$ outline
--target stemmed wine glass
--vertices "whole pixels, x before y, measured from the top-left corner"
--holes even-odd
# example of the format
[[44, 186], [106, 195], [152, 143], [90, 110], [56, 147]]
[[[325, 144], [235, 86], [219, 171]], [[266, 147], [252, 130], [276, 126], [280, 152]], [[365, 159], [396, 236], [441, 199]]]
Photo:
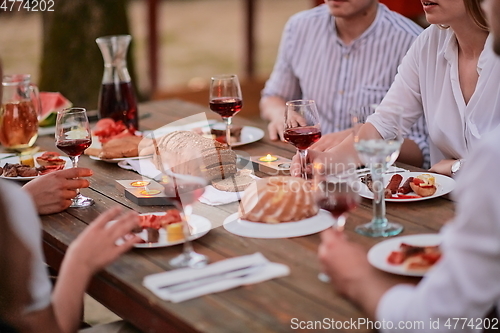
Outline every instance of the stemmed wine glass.
[[[347, 213], [356, 208], [360, 202], [359, 191], [358, 187], [359, 183], [356, 173], [356, 163], [338, 163], [330, 165], [326, 165], [323, 160], [316, 159], [313, 164], [314, 190], [315, 199], [319, 208], [329, 211], [335, 220], [333, 228], [339, 231], [343, 231], [346, 223]], [[329, 282], [330, 278], [325, 273], [321, 272], [317, 277], [324, 282]]]
[[[181, 213], [183, 220], [183, 231], [185, 240], [183, 244], [183, 252], [178, 256], [169, 261], [170, 266], [175, 268], [188, 267], [197, 268], [205, 266], [208, 262], [208, 258], [204, 255], [195, 252], [190, 240], [191, 236], [191, 232], [189, 223], [193, 210], [192, 206], [204, 192], [205, 188], [208, 184], [204, 167], [201, 150], [196, 149], [182, 152], [164, 151], [159, 152], [161, 161], [160, 165], [164, 176], [162, 182], [165, 191], [165, 195], [170, 199]], [[155, 146], [157, 142], [153, 139]]]
[[[76, 107], [62, 110], [57, 113], [55, 136], [57, 148], [67, 154], [71, 160], [73, 169], [77, 167], [80, 155], [90, 146], [92, 141], [90, 127], [85, 108], [77, 108]], [[77, 195], [72, 199], [72, 203], [70, 207], [85, 207], [95, 204], [93, 199], [82, 195], [77, 188]]]
[[[397, 223], [389, 222], [386, 217], [384, 190], [384, 175], [388, 167], [393, 164], [399, 155], [400, 149], [403, 142], [401, 123], [401, 115], [404, 108], [394, 105], [388, 105], [382, 106], [370, 105], [355, 109], [351, 112], [354, 135], [354, 145], [360, 159], [367, 166], [369, 166], [372, 177], [373, 187], [373, 219], [368, 223], [359, 226], [354, 230], [360, 234], [371, 237], [385, 237], [397, 235], [403, 230], [403, 226]], [[387, 127], [392, 129], [392, 136], [383, 139], [376, 130], [368, 131], [359, 130], [361, 125], [365, 123], [368, 116], [375, 112], [376, 107], [382, 109], [388, 116], [386, 121], [390, 122]]]
[[242, 96], [240, 84], [237, 75], [233, 74], [228, 74], [226, 75], [216, 75], [211, 78], [210, 91], [210, 109], [221, 116], [226, 125], [226, 141], [229, 148], [231, 148], [230, 132], [232, 121], [232, 117], [240, 111], [242, 107]]
[[313, 100], [294, 100], [286, 102], [285, 116], [284, 139], [296, 147], [299, 154], [302, 173], [302, 178], [307, 179], [306, 165], [307, 149], [321, 138], [321, 133], [319, 117], [315, 101]]

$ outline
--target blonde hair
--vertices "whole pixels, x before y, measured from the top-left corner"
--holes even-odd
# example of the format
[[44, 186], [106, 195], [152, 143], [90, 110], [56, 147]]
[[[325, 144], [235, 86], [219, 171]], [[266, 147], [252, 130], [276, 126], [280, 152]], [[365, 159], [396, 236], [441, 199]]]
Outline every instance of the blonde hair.
[[482, 0], [464, 0], [464, 2], [465, 8], [467, 12], [471, 17], [476, 25], [481, 29], [489, 32], [489, 28], [487, 23], [486, 18], [481, 8], [481, 4]]

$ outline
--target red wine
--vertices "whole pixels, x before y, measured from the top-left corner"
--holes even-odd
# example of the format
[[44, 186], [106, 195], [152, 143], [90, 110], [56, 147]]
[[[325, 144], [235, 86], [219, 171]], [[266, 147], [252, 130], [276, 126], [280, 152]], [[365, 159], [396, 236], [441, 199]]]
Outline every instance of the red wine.
[[78, 156], [82, 154], [90, 145], [92, 140], [88, 139], [74, 139], [76, 140], [72, 140], [58, 141], [56, 144], [57, 148], [64, 152], [65, 153], [70, 156]]
[[312, 126], [307, 126], [305, 127], [299, 127], [286, 129], [284, 132], [284, 136], [285, 140], [289, 142], [297, 148], [301, 150], [304, 150], [308, 148], [314, 143], [318, 141], [321, 137], [321, 132], [319, 128]]
[[215, 112], [219, 114], [221, 117], [225, 118], [232, 117], [240, 111], [242, 107], [242, 100], [238, 98], [215, 98], [210, 101], [210, 109]]
[[133, 87], [131, 82], [121, 82], [116, 85], [114, 83], [102, 84], [100, 92], [98, 110], [100, 119], [109, 117], [116, 121], [122, 121], [130, 130], [134, 132], [138, 129], [138, 125], [137, 102]]
[[321, 208], [330, 212], [334, 218], [338, 218], [341, 215], [350, 211], [357, 207], [357, 200], [349, 196], [344, 197], [335, 197], [325, 198], [321, 199], [318, 203]]
[[194, 182], [190, 180], [174, 179], [170, 178], [168, 183], [161, 183], [164, 187], [164, 192], [167, 197], [171, 200], [177, 203], [179, 207], [183, 204], [191, 204], [195, 202], [204, 192], [205, 186], [206, 186], [205, 182]]

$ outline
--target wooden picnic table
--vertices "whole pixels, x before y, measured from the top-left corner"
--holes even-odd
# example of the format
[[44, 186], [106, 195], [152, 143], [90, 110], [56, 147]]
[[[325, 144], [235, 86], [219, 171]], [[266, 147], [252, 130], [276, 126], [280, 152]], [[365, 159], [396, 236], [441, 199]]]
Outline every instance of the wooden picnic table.
[[[260, 252], [271, 261], [287, 264], [292, 272], [289, 276], [201, 297], [176, 304], [161, 300], [142, 285], [143, 278], [148, 275], [169, 270], [168, 261], [181, 252], [182, 245], [152, 249], [134, 249], [124, 255], [96, 275], [89, 288], [88, 293], [116, 314], [130, 322], [145, 332], [286, 332], [295, 331], [292, 323], [333, 319], [337, 321], [355, 321], [366, 316], [350, 303], [335, 293], [330, 286], [318, 280], [317, 248], [320, 242], [319, 234], [287, 239], [257, 239], [240, 237], [227, 232], [221, 225], [226, 217], [237, 211], [237, 202], [216, 207], [198, 203], [194, 207], [194, 213], [208, 218], [214, 227], [209, 233], [193, 242], [196, 251], [208, 256], [211, 262], [233, 257]], [[115, 164], [92, 160], [82, 155], [79, 165], [93, 169], [94, 173], [90, 180], [91, 188], [81, 190], [83, 194], [93, 198], [96, 204], [88, 208], [70, 209], [61, 213], [42, 217], [44, 247], [47, 263], [57, 270], [69, 245], [88, 224], [106, 209], [117, 204], [142, 213], [166, 210], [164, 206], [138, 206], [125, 198], [123, 189], [116, 186], [115, 180], [141, 179], [141, 175], [120, 168]], [[390, 219], [404, 225], [403, 235], [437, 232], [443, 224], [454, 215], [454, 204], [447, 197], [409, 203], [387, 203], [387, 214]], [[144, 103], [139, 106], [140, 126], [142, 130], [157, 128], [174, 120], [205, 111], [209, 119], [221, 119], [206, 107], [178, 100], [166, 100]], [[345, 233], [350, 239], [368, 249], [383, 239], [366, 237], [356, 234], [353, 230], [356, 225], [367, 222], [372, 216], [371, 200], [363, 199], [359, 207], [349, 215]], [[286, 143], [270, 141], [267, 135], [263, 140], [237, 148], [251, 155], [260, 156], [270, 153], [291, 158], [296, 150]], [[38, 137], [37, 144], [44, 150], [56, 150], [53, 135]], [[247, 120], [237, 115], [234, 119], [235, 124], [265, 128], [265, 123]], [[363, 327], [355, 331], [371, 331]]]

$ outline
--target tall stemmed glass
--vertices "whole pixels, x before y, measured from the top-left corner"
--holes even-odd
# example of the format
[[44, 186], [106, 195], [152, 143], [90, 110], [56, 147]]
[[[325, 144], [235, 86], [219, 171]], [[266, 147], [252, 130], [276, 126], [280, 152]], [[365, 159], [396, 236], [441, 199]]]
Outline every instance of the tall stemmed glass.
[[[343, 231], [346, 223], [347, 213], [356, 208], [360, 202], [359, 189], [359, 182], [356, 173], [356, 163], [347, 163], [343, 164], [339, 163], [330, 165], [325, 164], [323, 160], [315, 160], [313, 165], [314, 189], [315, 199], [319, 208], [329, 211], [335, 220], [333, 228], [339, 231]], [[330, 278], [326, 274], [321, 272], [317, 277], [324, 282], [329, 282]]]
[[183, 252], [178, 256], [169, 261], [170, 266], [175, 268], [186, 267], [196, 268], [205, 266], [208, 262], [208, 258], [204, 255], [195, 252], [190, 240], [191, 236], [190, 224], [189, 223], [193, 210], [192, 206], [204, 192], [205, 188], [208, 184], [204, 167], [201, 150], [194, 149], [192, 150], [179, 152], [167, 151], [162, 151], [158, 153], [161, 160], [161, 168], [164, 175], [162, 183], [166, 195], [182, 213], [183, 221], [183, 229], [185, 241], [183, 244]]
[[[384, 175], [388, 167], [392, 165], [399, 155], [400, 149], [403, 142], [401, 123], [401, 115], [403, 111], [402, 107], [394, 105], [379, 106], [375, 105], [364, 106], [351, 112], [354, 132], [354, 145], [362, 162], [369, 167], [372, 176], [374, 196], [373, 203], [373, 218], [369, 223], [358, 226], [355, 231], [360, 234], [371, 237], [385, 237], [397, 235], [403, 230], [403, 226], [397, 223], [389, 222], [386, 217], [386, 210], [384, 192]], [[388, 128], [391, 128], [392, 136], [385, 138], [381, 138], [377, 131], [359, 131], [360, 125], [364, 124], [369, 115], [373, 113], [377, 107], [387, 115]]]
[[210, 109], [221, 116], [226, 125], [226, 139], [227, 145], [231, 148], [230, 132], [232, 121], [232, 117], [240, 111], [242, 107], [242, 96], [240, 84], [237, 75], [233, 74], [228, 74], [226, 75], [216, 75], [211, 78], [210, 93]]
[[296, 147], [299, 154], [302, 173], [302, 178], [307, 179], [306, 165], [307, 149], [321, 138], [321, 131], [318, 111], [314, 100], [295, 100], [286, 102], [284, 133], [284, 139]]
[[[78, 161], [81, 154], [90, 146], [92, 141], [90, 127], [85, 108], [68, 108], [58, 112], [57, 116], [55, 133], [56, 145], [58, 149], [59, 149], [68, 155], [72, 162], [72, 167], [75, 168], [78, 166]], [[70, 207], [85, 207], [95, 204], [93, 199], [82, 195], [77, 188], [77, 195], [72, 199], [72, 203]]]

